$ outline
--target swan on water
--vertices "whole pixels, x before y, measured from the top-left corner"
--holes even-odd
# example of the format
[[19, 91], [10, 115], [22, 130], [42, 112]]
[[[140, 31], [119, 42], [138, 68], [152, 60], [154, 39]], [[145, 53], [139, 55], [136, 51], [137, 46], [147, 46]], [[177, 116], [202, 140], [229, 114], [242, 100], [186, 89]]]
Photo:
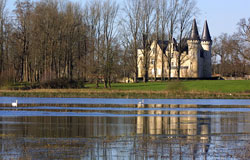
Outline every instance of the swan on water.
[[12, 107], [17, 107], [18, 100], [15, 101], [17, 102], [12, 102]]

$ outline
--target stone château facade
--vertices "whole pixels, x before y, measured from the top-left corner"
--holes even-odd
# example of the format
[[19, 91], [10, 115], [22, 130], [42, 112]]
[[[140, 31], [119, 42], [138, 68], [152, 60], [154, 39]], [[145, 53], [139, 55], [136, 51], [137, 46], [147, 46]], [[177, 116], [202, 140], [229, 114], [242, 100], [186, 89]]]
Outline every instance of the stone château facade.
[[[205, 22], [201, 39], [198, 32], [197, 25], [195, 19], [193, 21], [191, 32], [189, 37], [186, 41], [186, 47], [182, 53], [181, 57], [180, 78], [207, 78], [211, 77], [211, 50], [212, 42], [207, 22], [206, 20]], [[168, 56], [171, 56], [171, 77], [177, 77], [177, 55], [179, 54], [178, 49], [178, 45], [174, 38], [172, 41], [153, 41], [150, 47], [149, 55], [148, 78], [152, 78], [156, 76], [158, 78], [162, 77], [162, 73], [166, 78], [169, 74], [168, 61]], [[138, 53], [138, 77], [141, 78], [145, 75], [144, 67], [144, 62], [145, 58], [144, 57], [143, 50], [139, 48]]]

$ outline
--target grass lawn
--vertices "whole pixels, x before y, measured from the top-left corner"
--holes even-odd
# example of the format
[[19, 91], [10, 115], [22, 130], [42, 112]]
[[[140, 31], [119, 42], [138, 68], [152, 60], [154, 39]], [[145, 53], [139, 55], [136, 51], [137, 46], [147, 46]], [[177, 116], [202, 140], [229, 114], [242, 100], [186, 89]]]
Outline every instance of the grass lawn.
[[196, 91], [202, 91], [219, 92], [226, 93], [233, 92], [231, 93], [240, 92], [250, 93], [250, 80], [199, 80], [197, 81], [183, 81], [181, 82], [185, 88], [189, 91], [193, 90]]
[[230, 93], [241, 92], [250, 93], [250, 80], [190, 80], [185, 80], [185, 81], [155, 82], [142, 83], [144, 82], [136, 83], [116, 83], [112, 84], [112, 88], [110, 89], [105, 89], [103, 84], [100, 85], [100, 88], [96, 89], [94, 84], [86, 84], [86, 88], [96, 90], [126, 90], [147, 91], [168, 91], [172, 92], [177, 91], [187, 91], [208, 92], [213, 92]]
[[[111, 84], [111, 89], [107, 89], [110, 90], [129, 90], [146, 91], [165, 91], [167, 88], [167, 82], [151, 82], [145, 83], [141, 82], [139, 83], [115, 83]], [[86, 88], [90, 89], [99, 90], [105, 90], [104, 85], [102, 84], [100, 84], [100, 88], [94, 88], [96, 87], [95, 84], [86, 84]]]
[[0, 91], [0, 96], [8, 96], [31, 97], [76, 97], [107, 98], [225, 98], [234, 99], [239, 98], [250, 99], [250, 80], [185, 80], [177, 81], [173, 80], [173, 81], [158, 82], [138, 83], [113, 83], [111, 89], [105, 89], [102, 83], [99, 88], [95, 88], [95, 84], [85, 84], [85, 88], [79, 89], [39, 89], [17, 90], [13, 90], [1, 88]]

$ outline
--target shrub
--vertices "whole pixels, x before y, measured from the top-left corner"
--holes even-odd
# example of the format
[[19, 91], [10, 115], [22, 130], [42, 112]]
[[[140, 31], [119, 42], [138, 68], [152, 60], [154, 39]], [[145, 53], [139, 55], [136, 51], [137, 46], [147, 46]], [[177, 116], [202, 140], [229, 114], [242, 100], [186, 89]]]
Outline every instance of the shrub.
[[57, 79], [53, 79], [53, 80], [42, 83], [40, 83], [40, 88], [44, 88], [59, 89], [77, 88], [84, 88], [84, 81], [82, 80], [70, 80], [66, 78], [61, 78]]

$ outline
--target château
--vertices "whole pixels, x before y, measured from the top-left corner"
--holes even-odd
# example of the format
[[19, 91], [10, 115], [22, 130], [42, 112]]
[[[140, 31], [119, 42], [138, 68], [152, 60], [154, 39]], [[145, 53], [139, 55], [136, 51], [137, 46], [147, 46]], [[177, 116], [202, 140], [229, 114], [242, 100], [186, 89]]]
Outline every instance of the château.
[[[208, 25], [206, 20], [205, 22], [203, 32], [201, 38], [200, 38], [196, 22], [194, 18], [193, 22], [189, 37], [185, 41], [185, 47], [181, 53], [180, 78], [211, 78], [211, 53], [212, 41], [209, 30]], [[151, 43], [149, 53], [149, 57], [147, 62], [149, 63], [148, 68], [148, 77], [151, 78], [155, 77], [159, 78], [163, 76], [168, 78], [169, 72], [169, 66], [171, 67], [170, 72], [171, 78], [176, 78], [178, 75], [177, 70], [178, 64], [177, 57], [179, 53], [178, 49], [178, 45], [174, 37], [171, 41], [167, 41], [155, 40]], [[141, 78], [144, 76], [145, 72], [144, 64], [145, 58], [144, 59], [143, 49], [138, 49], [138, 77]], [[171, 65], [168, 64], [170, 61], [167, 56], [171, 56]]]

